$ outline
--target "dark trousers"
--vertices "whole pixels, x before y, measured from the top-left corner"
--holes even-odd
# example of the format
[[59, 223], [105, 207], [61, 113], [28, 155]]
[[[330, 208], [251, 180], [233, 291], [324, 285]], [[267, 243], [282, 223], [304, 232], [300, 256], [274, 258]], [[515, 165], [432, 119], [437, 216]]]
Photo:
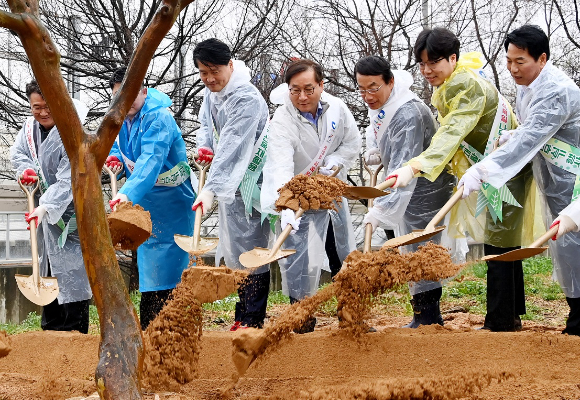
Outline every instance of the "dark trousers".
[[328, 226], [326, 239], [325, 244], [325, 250], [329, 261], [329, 265], [331, 272], [331, 276], [332, 278], [341, 270], [342, 264], [339, 257], [337, 252], [332, 222], [332, 218], [330, 218]]
[[165, 305], [171, 294], [174, 289], [169, 289], [165, 290], [144, 292], [141, 293], [140, 312], [140, 322], [142, 331], [146, 330], [149, 325], [157, 316]]
[[[89, 300], [85, 300], [63, 304], [59, 304], [57, 299], [43, 307], [41, 326], [42, 330], [65, 331], [78, 331], [87, 335], [89, 326]], [[50, 259], [48, 259], [48, 277], [52, 276], [51, 272]]]
[[235, 320], [240, 322], [246, 326], [258, 328], [262, 328], [266, 314], [267, 303], [270, 281], [270, 271], [259, 274], [249, 275], [240, 286], [238, 290], [239, 300], [236, 304], [235, 309]]
[[[487, 275], [487, 314], [485, 318], [484, 326], [494, 331], [512, 331], [522, 326], [519, 316], [526, 313], [523, 271], [522, 260], [512, 262], [487, 261], [488, 270]], [[485, 244], [484, 249], [485, 255], [496, 255], [520, 248], [519, 247], [507, 248], [500, 248]]]
[[41, 326], [42, 330], [65, 331], [78, 331], [87, 335], [89, 326], [89, 300], [85, 300], [63, 304], [58, 304], [57, 300], [54, 301], [43, 307]]
[[570, 298], [566, 297], [566, 300], [570, 308], [569, 316], [566, 322], [566, 327], [562, 333], [571, 335], [575, 335], [580, 336], [580, 298]]

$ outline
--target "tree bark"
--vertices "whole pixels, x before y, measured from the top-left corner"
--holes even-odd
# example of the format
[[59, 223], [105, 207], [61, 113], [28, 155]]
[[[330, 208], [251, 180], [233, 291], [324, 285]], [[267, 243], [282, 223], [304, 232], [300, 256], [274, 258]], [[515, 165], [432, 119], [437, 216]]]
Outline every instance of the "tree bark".
[[141, 399], [141, 374], [143, 362], [142, 335], [135, 311], [124, 283], [111, 242], [101, 190], [101, 169], [126, 116], [138, 92], [154, 52], [173, 24], [180, 11], [193, 1], [165, 0], [140, 40], [129, 65], [126, 78], [98, 130], [97, 135], [89, 135], [84, 131], [60, 72], [60, 54], [39, 18], [37, 0], [8, 0], [11, 12], [0, 11], [0, 26], [17, 32], [28, 56], [32, 69], [58, 128], [71, 163], [73, 194], [78, 228], [85, 265], [100, 319], [101, 341], [99, 351], [99, 362], [96, 370], [95, 379], [100, 398], [114, 400]]

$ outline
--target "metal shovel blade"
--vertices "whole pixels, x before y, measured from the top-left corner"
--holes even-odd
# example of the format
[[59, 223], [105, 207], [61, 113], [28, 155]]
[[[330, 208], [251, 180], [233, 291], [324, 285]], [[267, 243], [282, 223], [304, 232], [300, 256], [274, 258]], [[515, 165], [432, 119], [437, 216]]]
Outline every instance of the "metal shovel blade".
[[544, 247], [532, 247], [513, 250], [502, 254], [496, 255], [491, 255], [485, 256], [481, 258], [482, 261], [486, 261], [490, 260], [497, 261], [511, 262], [520, 260], [532, 257], [542, 253], [548, 249], [548, 245]]
[[434, 229], [429, 231], [421, 230], [417, 230], [405, 235], [391, 239], [385, 242], [382, 247], [385, 248], [392, 248], [421, 242], [425, 241], [434, 236], [445, 229], [445, 226], [439, 226]]
[[239, 260], [242, 265], [247, 268], [255, 268], [289, 256], [296, 253], [296, 249], [279, 250], [273, 253], [272, 250], [264, 248], [257, 247], [252, 250], [241, 254]]
[[19, 288], [22, 294], [29, 300], [37, 305], [44, 306], [53, 302], [57, 297], [59, 293], [57, 278], [51, 277], [40, 277], [38, 284], [35, 284], [33, 276], [30, 276], [17, 274], [15, 277]]
[[196, 247], [194, 244], [193, 237], [177, 234], [175, 234], [174, 237], [175, 242], [180, 248], [189, 253], [204, 253], [214, 249], [218, 246], [219, 240], [218, 238], [199, 238], [199, 242]]
[[377, 189], [371, 186], [349, 186], [342, 195], [347, 198], [352, 200], [371, 199], [387, 195], [388, 193], [382, 190]]

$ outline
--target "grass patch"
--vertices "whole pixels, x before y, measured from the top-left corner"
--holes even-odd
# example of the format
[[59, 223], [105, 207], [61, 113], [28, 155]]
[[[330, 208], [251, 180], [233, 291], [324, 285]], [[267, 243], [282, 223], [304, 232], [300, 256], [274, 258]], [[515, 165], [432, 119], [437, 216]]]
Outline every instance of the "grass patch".
[[10, 323], [4, 324], [0, 324], [0, 330], [3, 330], [7, 332], [7, 334], [11, 335], [33, 331], [37, 331], [41, 330], [41, 316], [34, 312], [28, 314], [26, 319], [19, 324], [14, 324]]

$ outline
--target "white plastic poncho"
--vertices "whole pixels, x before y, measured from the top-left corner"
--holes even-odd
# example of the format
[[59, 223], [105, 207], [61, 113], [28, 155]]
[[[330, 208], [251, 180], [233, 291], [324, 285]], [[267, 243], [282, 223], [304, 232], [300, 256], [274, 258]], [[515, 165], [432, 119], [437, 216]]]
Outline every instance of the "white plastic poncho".
[[[51, 276], [56, 277], [59, 287], [58, 303], [63, 304], [90, 299], [92, 295], [82, 255], [78, 231], [69, 232], [65, 244], [61, 249], [58, 245], [58, 239], [63, 230], [56, 223], [62, 218], [65, 225], [75, 212], [74, 208], [71, 179], [71, 166], [59, 133], [57, 127], [53, 127], [45, 140], [41, 143], [39, 124], [34, 120], [32, 136], [40, 165], [42, 171], [38, 171], [26, 141], [25, 124], [18, 134], [14, 144], [10, 149], [10, 159], [18, 177], [28, 168], [35, 170], [38, 175], [42, 174], [49, 186], [45, 192], [37, 191], [35, 195], [35, 206], [44, 205], [47, 209], [47, 213], [37, 230], [37, 235], [40, 269], [41, 276], [47, 276], [50, 261]], [[84, 121], [85, 114], [80, 116]], [[84, 113], [79, 109], [79, 115]]]
[[[263, 171], [264, 177], [261, 196], [262, 209], [270, 213], [276, 213], [274, 204], [278, 197], [277, 190], [294, 176], [302, 172], [316, 156], [322, 143], [327, 139], [328, 128], [334, 124], [335, 139], [331, 144], [326, 154], [325, 161], [332, 160], [343, 167], [338, 177], [345, 178], [349, 166], [354, 162], [360, 150], [361, 140], [354, 118], [344, 103], [340, 99], [323, 92], [321, 99], [323, 113], [319, 118], [317, 127], [303, 117], [291, 103], [287, 86], [283, 84], [272, 92], [271, 99], [274, 103], [283, 104], [275, 112], [271, 122], [266, 164]], [[297, 249], [297, 253], [279, 261], [282, 276], [283, 292], [295, 299], [299, 300], [316, 292], [325, 255], [324, 246], [329, 218], [329, 213], [325, 210], [309, 210], [303, 215], [298, 232], [286, 239], [283, 249]]]
[[[436, 131], [436, 124], [428, 107], [409, 90], [414, 80], [407, 71], [393, 71], [395, 82], [393, 89], [386, 104], [378, 110], [369, 110], [369, 117], [371, 122], [366, 131], [367, 143], [372, 145], [373, 140], [378, 143], [386, 177], [391, 172], [403, 166], [405, 162], [417, 156], [429, 146]], [[384, 228], [394, 230], [397, 236], [409, 233], [416, 229], [424, 229], [428, 223], [443, 206], [451, 196], [455, 179], [451, 174], [441, 173], [433, 183], [422, 177], [415, 180], [409, 186], [392, 190], [390, 195], [377, 198], [369, 212], [380, 221], [380, 225]], [[412, 295], [441, 287], [441, 282], [421, 281], [409, 286]], [[432, 239], [436, 244], [441, 242], [443, 234], [439, 234]], [[449, 246], [452, 242], [447, 236], [447, 231], [444, 231], [445, 245]], [[420, 244], [406, 246], [408, 251], [415, 251]], [[378, 124], [388, 124], [382, 129], [378, 128]], [[376, 132], [382, 133], [378, 138]]]
[[[240, 254], [256, 247], [268, 247], [269, 237], [269, 225], [267, 220], [262, 223], [260, 213], [253, 209], [251, 215], [245, 216], [244, 204], [238, 189], [253, 155], [253, 147], [263, 130], [269, 117], [268, 107], [260, 92], [251, 83], [250, 71], [242, 61], [234, 60], [234, 70], [227, 85], [219, 92], [215, 93], [206, 88], [199, 116], [201, 126], [197, 133], [197, 147], [210, 147], [215, 153], [204, 188], [213, 192], [219, 203], [219, 243], [216, 253], [216, 266], [223, 257], [227, 267], [237, 269], [244, 268], [239, 261]], [[268, 271], [269, 264], [255, 269], [253, 273], [262, 273]], [[216, 140], [213, 130], [214, 124], [220, 140]]]
[[[543, 218], [547, 227], [571, 201], [576, 175], [548, 162], [539, 152], [552, 137], [580, 149], [580, 88], [563, 72], [548, 62], [539, 75], [529, 86], [518, 86], [516, 112], [522, 124], [512, 132], [512, 138], [505, 144], [474, 167], [481, 168], [486, 176], [483, 180], [498, 188], [518, 172], [526, 163], [533, 159], [533, 167], [534, 177], [547, 205]], [[580, 257], [580, 233], [570, 233], [555, 241], [550, 241], [550, 250], [554, 267], [554, 275], [567, 297], [576, 298], [580, 297], [580, 268], [577, 261]]]

